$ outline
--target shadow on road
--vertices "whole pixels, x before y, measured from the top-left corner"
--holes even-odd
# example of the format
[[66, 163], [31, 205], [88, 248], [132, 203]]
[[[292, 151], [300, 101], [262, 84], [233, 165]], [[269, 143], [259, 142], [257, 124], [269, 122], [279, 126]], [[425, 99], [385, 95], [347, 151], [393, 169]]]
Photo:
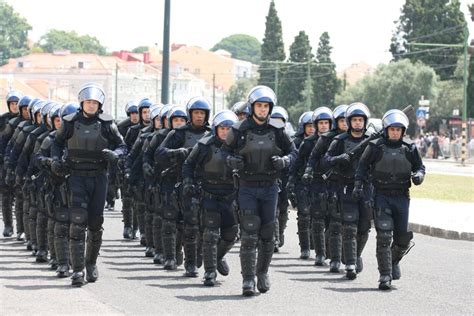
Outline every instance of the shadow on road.
[[[142, 248], [132, 248], [124, 250], [124, 249], [101, 249], [101, 251], [108, 252], [122, 252], [120, 253], [127, 252], [143, 252], [143, 254], [145, 250], [142, 246]], [[102, 246], [100, 247], [102, 248]]]
[[40, 290], [55, 289], [68, 290], [77, 289], [73, 287], [68, 283], [69, 284], [61, 285], [24, 285], [26, 286], [18, 285], [5, 285], [5, 288], [7, 288], [15, 290]]
[[310, 267], [314, 265], [306, 263], [302, 263], [300, 264], [271, 264], [271, 267]]
[[[374, 287], [375, 288], [334, 288], [326, 287], [322, 289], [333, 291], [336, 292], [344, 293], [348, 293], [367, 292], [379, 292], [383, 293], [379, 289]], [[385, 292], [389, 292], [391, 291], [387, 291]]]
[[287, 274], [294, 275], [306, 275], [317, 274], [332, 275], [336, 275], [338, 274], [328, 272], [328, 271], [315, 270], [305, 271], [293, 271], [279, 270], [275, 270], [275, 272]]
[[123, 259], [121, 258], [128, 259], [148, 259], [147, 262], [152, 262], [152, 259], [144, 256], [132, 255], [105, 255], [101, 254], [100, 258], [115, 259]]
[[161, 271], [164, 269], [160, 266], [150, 266], [150, 268], [120, 268], [110, 267], [107, 269], [112, 270], [126, 272], [138, 272], [149, 271], [147, 272], [156, 271]]
[[[187, 284], [179, 283], [177, 284], [165, 284], [167, 285], [159, 284], [147, 284], [147, 286], [163, 288], [164, 289], [177, 289], [196, 288], [202, 288], [200, 289], [206, 288], [201, 284]], [[214, 286], [217, 287], [219, 287], [219, 285]]]
[[[234, 294], [236, 295], [204, 295], [200, 296], [196, 295], [190, 296], [176, 296], [176, 298], [188, 301], [202, 302], [215, 301], [232, 301], [245, 300], [252, 299], [252, 297], [243, 297], [245, 296]], [[257, 296], [261, 294], [257, 293]]]
[[107, 261], [103, 261], [104, 264], [107, 264], [115, 266], [124, 266], [141, 265], [150, 265], [150, 266], [154, 265], [152, 261], [150, 260], [151, 261], [135, 262], [137, 261], [129, 262], [119, 262]]
[[299, 278], [290, 278], [291, 281], [308, 282], [320, 282], [337, 283], [348, 282], [352, 282], [352, 281], [347, 279], [344, 277], [342, 278], [303, 278], [305, 279]]
[[171, 275], [161, 275], [141, 276], [136, 276], [122, 277], [118, 277], [118, 279], [129, 280], [141, 281], [160, 280], [182, 280], [182, 277], [175, 274]]

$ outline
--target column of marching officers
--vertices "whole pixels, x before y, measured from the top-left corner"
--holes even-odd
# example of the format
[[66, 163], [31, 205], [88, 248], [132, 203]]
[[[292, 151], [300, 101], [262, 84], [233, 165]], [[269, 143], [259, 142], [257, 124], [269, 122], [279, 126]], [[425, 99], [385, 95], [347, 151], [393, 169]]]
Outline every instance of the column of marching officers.
[[269, 267], [273, 256], [284, 244], [290, 203], [297, 213], [297, 227], [301, 260], [309, 260], [314, 249], [316, 266], [329, 265], [329, 272], [337, 273], [344, 269], [347, 280], [355, 280], [364, 267], [362, 256], [373, 222], [376, 232], [376, 257], [380, 276], [377, 287], [382, 290], [391, 290], [391, 281], [401, 278], [400, 261], [413, 245], [413, 233], [408, 231], [409, 187], [423, 183], [425, 169], [416, 147], [405, 135], [409, 122], [407, 115], [401, 110], [392, 109], [383, 114], [381, 131], [369, 128], [370, 110], [361, 102], [329, 108], [321, 106], [300, 116], [296, 133], [290, 136], [287, 129], [289, 117], [285, 109], [277, 105], [275, 93], [267, 86], [255, 86], [248, 94], [247, 99], [211, 116], [211, 104], [203, 97], [193, 97], [185, 106], [156, 104], [147, 98], [125, 104], [126, 119], [116, 124], [110, 115], [103, 112], [105, 93], [99, 85], [90, 82], [79, 90], [78, 101], [65, 104], [24, 96], [13, 90], [6, 97], [7, 112], [0, 116], [0, 184], [5, 238], [15, 236], [34, 254], [36, 262], [47, 262], [60, 278], [71, 276], [73, 287], [97, 281], [99, 277], [97, 263], [103, 236], [104, 208], [113, 210], [117, 197], [122, 199], [123, 239], [138, 239], [145, 248], [144, 254], [166, 270], [175, 270], [184, 263], [185, 277], [197, 277], [202, 266], [204, 286], [214, 286], [219, 275], [226, 276], [231, 272], [225, 256], [240, 240], [240, 266], [243, 296], [270, 291]]

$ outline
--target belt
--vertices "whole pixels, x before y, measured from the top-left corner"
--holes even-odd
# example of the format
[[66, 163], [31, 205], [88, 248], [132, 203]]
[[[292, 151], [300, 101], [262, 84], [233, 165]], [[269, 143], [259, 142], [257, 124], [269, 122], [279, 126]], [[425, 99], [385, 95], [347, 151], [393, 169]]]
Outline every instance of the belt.
[[71, 169], [70, 171], [71, 175], [77, 176], [94, 177], [106, 173], [106, 170], [101, 169], [93, 170], [77, 170]]
[[240, 186], [255, 187], [268, 187], [276, 184], [276, 180], [257, 181], [251, 181], [240, 179], [239, 184]]
[[401, 196], [399, 195], [409, 196], [409, 191], [406, 189], [376, 189], [376, 193], [379, 194], [381, 194], [389, 196]]

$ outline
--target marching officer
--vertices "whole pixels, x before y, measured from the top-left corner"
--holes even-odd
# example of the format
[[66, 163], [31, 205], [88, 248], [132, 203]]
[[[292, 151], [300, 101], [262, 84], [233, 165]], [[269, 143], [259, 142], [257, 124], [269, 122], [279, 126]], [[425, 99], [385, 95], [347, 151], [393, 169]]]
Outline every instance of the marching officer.
[[[115, 163], [119, 157], [126, 153], [126, 147], [120, 134], [111, 116], [103, 113], [102, 108], [105, 101], [105, 94], [101, 87], [93, 83], [83, 85], [78, 95], [80, 106], [79, 113], [66, 116], [61, 127], [57, 133], [51, 149], [52, 162], [51, 167], [52, 172], [58, 175], [64, 175], [66, 167], [70, 175], [68, 179], [69, 192], [70, 237], [70, 252], [73, 271], [72, 280], [72, 286], [83, 286], [85, 283], [83, 270], [85, 265], [87, 273], [87, 282], [95, 282], [98, 278], [98, 271], [96, 263], [102, 241], [103, 225], [103, 214], [107, 189], [107, 177], [106, 172], [107, 162]], [[84, 257], [85, 247], [88, 247]], [[87, 232], [87, 246], [86, 243], [86, 230]], [[61, 159], [64, 155], [65, 162]]]
[[361, 157], [355, 178], [356, 182], [353, 192], [354, 199], [360, 199], [363, 194], [363, 187], [369, 175], [375, 191], [375, 205], [374, 220], [377, 233], [376, 254], [380, 276], [379, 281], [379, 290], [391, 290], [391, 280], [398, 280], [401, 276], [399, 262], [408, 252], [414, 244], [412, 243], [413, 233], [408, 230], [409, 206], [409, 189], [412, 183], [419, 186], [424, 180], [425, 170], [421, 157], [415, 144], [404, 136], [409, 123], [407, 116], [400, 110], [393, 109], [386, 112], [382, 119], [384, 137], [371, 141]]

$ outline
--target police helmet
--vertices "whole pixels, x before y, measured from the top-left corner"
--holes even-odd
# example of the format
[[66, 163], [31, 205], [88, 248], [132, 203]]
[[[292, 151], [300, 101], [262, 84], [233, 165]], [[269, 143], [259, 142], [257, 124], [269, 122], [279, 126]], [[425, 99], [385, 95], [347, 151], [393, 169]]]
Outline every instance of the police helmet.
[[54, 118], [59, 117], [60, 117], [60, 115], [61, 105], [57, 103], [53, 103], [49, 110], [48, 114], [47, 119], [48, 124], [51, 130], [53, 130], [55, 129], [54, 124]]
[[232, 106], [231, 110], [237, 115], [244, 113], [247, 115], [251, 114], [250, 113], [250, 108], [248, 103], [247, 102], [239, 101]]
[[238, 121], [238, 117], [237, 116], [233, 111], [229, 110], [222, 110], [215, 115], [212, 121], [212, 125], [211, 126], [213, 135], [217, 135], [217, 127], [221, 126], [222, 127], [231, 127], [234, 123]]
[[298, 129], [296, 134], [299, 135], [303, 135], [305, 130], [305, 126], [306, 124], [310, 124], [314, 123], [312, 121], [313, 111], [308, 111], [301, 114], [298, 121]]
[[283, 107], [279, 106], [274, 106], [270, 115], [271, 118], [278, 118], [282, 119], [285, 123], [288, 121], [289, 115], [288, 117], [288, 112]]
[[356, 102], [351, 104], [350, 104], [346, 111], [346, 121], [348, 128], [349, 132], [352, 128], [350, 123], [352, 118], [352, 117], [356, 117], [359, 116], [364, 118], [364, 130], [365, 130], [367, 126], [368, 120], [370, 117], [370, 112], [366, 105], [360, 102]]
[[176, 117], [183, 117], [187, 122], [188, 118], [186, 108], [185, 108], [182, 106], [174, 106], [169, 110], [168, 115], [168, 119], [170, 128], [174, 128], [172, 124], [172, 119]]
[[78, 101], [82, 109], [82, 105], [84, 101], [89, 100], [94, 100], [98, 102], [99, 104], [99, 112], [101, 112], [102, 107], [105, 101], [105, 93], [101, 86], [99, 84], [95, 83], [88, 83], [84, 85], [83, 85], [80, 90], [78, 94]]
[[60, 117], [63, 118], [67, 115], [78, 112], [80, 108], [80, 105], [76, 103], [72, 102], [68, 103], [67, 103], [62, 106], [60, 112]]
[[262, 85], [255, 86], [257, 87], [252, 88], [248, 95], [248, 103], [250, 104], [251, 108], [251, 114], [253, 114], [253, 109], [255, 101], [256, 102], [266, 102], [270, 104], [269, 114], [273, 111], [273, 107], [277, 105], [277, 98], [275, 92], [270, 88], [266, 86]]
[[129, 101], [125, 106], [125, 111], [127, 116], [130, 116], [131, 113], [138, 113], [138, 103], [135, 101]]
[[199, 97], [194, 97], [189, 100], [186, 106], [186, 108], [189, 120], [193, 119], [192, 118], [191, 114], [193, 110], [201, 110], [205, 111], [205, 122], [208, 123], [211, 109], [211, 105], [209, 101], [206, 98], [197, 96]]
[[396, 109], [391, 109], [384, 114], [382, 118], [382, 124], [386, 135], [388, 135], [387, 132], [387, 128], [390, 127], [401, 127], [403, 132], [402, 133], [404, 134], [409, 125], [409, 120], [407, 116], [403, 111]]
[[317, 127], [318, 121], [323, 120], [328, 120], [331, 128], [333, 124], [333, 112], [330, 108], [323, 106], [315, 109], [312, 116], [312, 120], [315, 128], [317, 131]]

